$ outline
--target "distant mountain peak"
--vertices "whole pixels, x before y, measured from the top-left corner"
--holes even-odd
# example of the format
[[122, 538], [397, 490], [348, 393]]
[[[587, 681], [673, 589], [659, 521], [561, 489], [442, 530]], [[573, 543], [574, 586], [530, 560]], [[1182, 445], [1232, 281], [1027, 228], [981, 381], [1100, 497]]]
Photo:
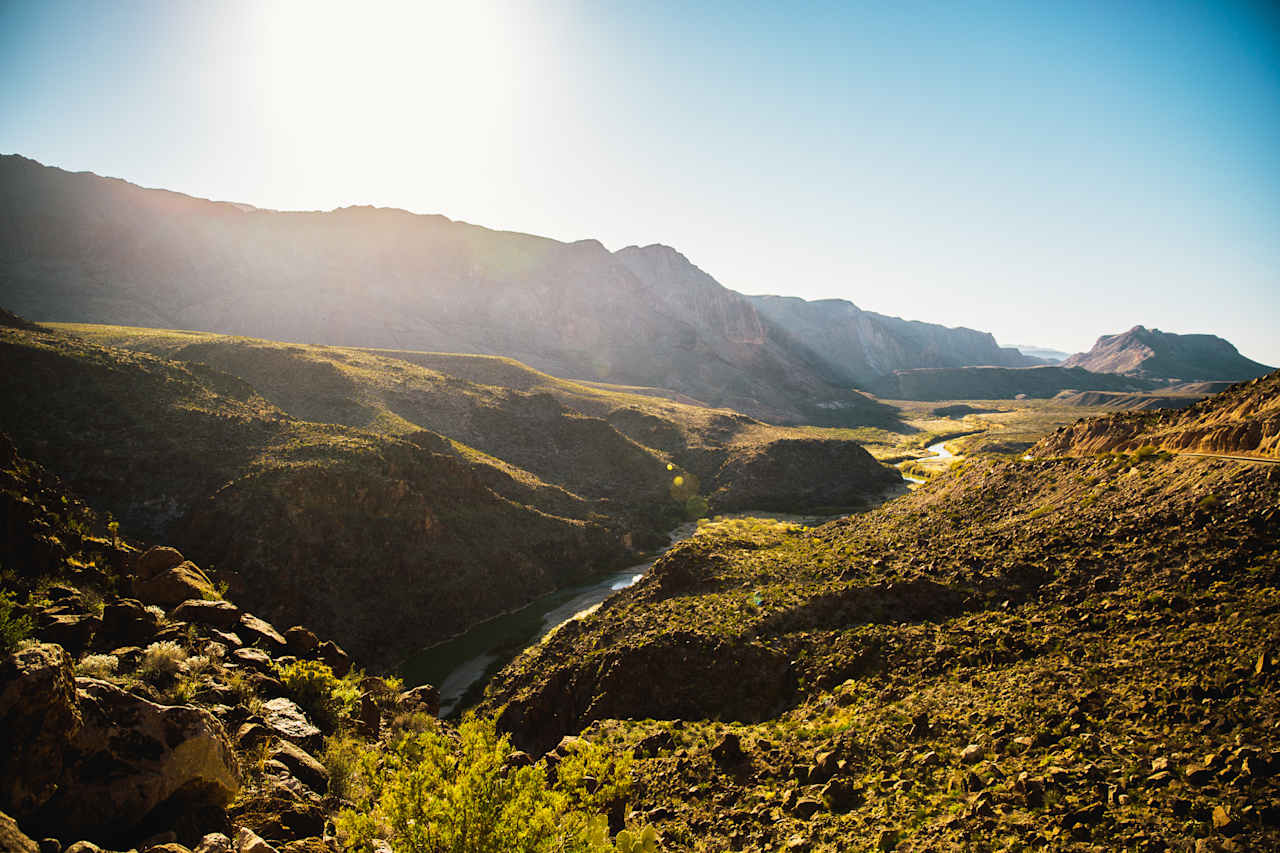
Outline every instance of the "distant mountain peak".
[[1242, 356], [1229, 341], [1212, 334], [1175, 334], [1138, 324], [1121, 333], [1101, 336], [1090, 351], [1073, 355], [1062, 363], [1064, 367], [1082, 367], [1093, 372], [1118, 373], [1151, 379], [1210, 380], [1244, 380], [1267, 374], [1274, 369]]

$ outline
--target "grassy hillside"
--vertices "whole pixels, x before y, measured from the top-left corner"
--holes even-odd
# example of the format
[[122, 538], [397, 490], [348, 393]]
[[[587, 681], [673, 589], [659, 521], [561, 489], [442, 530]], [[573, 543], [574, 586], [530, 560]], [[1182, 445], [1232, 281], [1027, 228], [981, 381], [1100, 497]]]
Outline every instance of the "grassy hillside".
[[[1280, 472], [1261, 464], [1143, 454], [1032, 461], [977, 457], [879, 509], [813, 529], [758, 520], [714, 523], [663, 558], [643, 581], [516, 661], [493, 682], [485, 705], [526, 747], [540, 752], [572, 732], [638, 757], [636, 812], [655, 822], [676, 849], [1087, 849], [1198, 849], [1269, 849], [1280, 843], [1280, 743], [1274, 639], [1280, 628]], [[1226, 422], [1240, 402], [1228, 396], [1201, 410]]]
[[851, 505], [894, 482], [894, 475], [875, 466], [849, 437], [812, 429], [768, 425], [740, 413], [560, 379], [501, 357], [298, 345], [197, 333], [58, 323], [53, 327], [102, 344], [208, 365], [246, 380], [269, 401], [296, 417], [404, 436], [422, 428], [448, 436], [469, 460], [495, 465], [526, 488], [510, 484], [502, 494], [544, 506], [539, 497], [559, 498], [558, 489], [583, 502], [576, 510], [561, 501], [546, 505], [549, 510], [584, 518], [583, 512], [630, 513], [639, 532], [660, 527], [669, 497], [667, 465], [691, 474], [713, 512], [751, 508], [803, 508]]

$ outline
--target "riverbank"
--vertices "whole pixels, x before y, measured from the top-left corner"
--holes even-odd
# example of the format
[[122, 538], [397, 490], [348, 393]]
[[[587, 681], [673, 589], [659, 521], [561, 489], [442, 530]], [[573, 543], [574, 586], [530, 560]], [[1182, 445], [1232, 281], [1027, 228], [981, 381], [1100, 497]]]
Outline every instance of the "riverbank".
[[[430, 683], [437, 686], [440, 696], [440, 716], [454, 716], [479, 699], [489, 678], [526, 649], [542, 642], [564, 624], [593, 612], [609, 596], [636, 583], [664, 553], [697, 533], [697, 522], [685, 522], [672, 531], [669, 543], [645, 561], [598, 577], [587, 583], [559, 590], [536, 599], [523, 607], [491, 618], [450, 639], [423, 649], [406, 660], [400, 671], [407, 687]], [[726, 514], [715, 518], [766, 518], [807, 526], [815, 526], [847, 515], [857, 509], [833, 514], [792, 514], [763, 511], [746, 511]], [[880, 503], [904, 493], [901, 488], [884, 492]]]

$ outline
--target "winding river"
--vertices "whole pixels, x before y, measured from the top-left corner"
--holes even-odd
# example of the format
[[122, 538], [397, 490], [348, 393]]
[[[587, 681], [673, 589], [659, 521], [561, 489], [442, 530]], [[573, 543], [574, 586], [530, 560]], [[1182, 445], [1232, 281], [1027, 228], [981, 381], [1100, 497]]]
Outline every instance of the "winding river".
[[[689, 522], [679, 526], [672, 532], [669, 544], [647, 561], [597, 578], [588, 583], [559, 590], [536, 599], [524, 607], [486, 620], [455, 637], [424, 649], [407, 660], [400, 670], [406, 685], [411, 686], [427, 683], [437, 685], [440, 693], [440, 717], [448, 717], [477, 700], [486, 680], [526, 648], [541, 641], [559, 626], [591, 613], [610, 595], [637, 582], [663, 553], [695, 533], [697, 524]], [[763, 511], [726, 514], [722, 517], [763, 517], [809, 525], [815, 525], [841, 516], [794, 515]]]
[[[597, 578], [586, 584], [562, 589], [538, 598], [524, 607], [481, 622], [462, 634], [424, 649], [407, 660], [401, 669], [406, 685], [435, 684], [440, 692], [440, 715], [447, 718], [478, 699], [486, 679], [526, 648], [541, 641], [559, 626], [592, 612], [610, 595], [637, 582], [664, 552], [696, 533], [696, 523], [688, 522], [673, 530], [669, 544], [650, 560]], [[841, 516], [792, 515], [758, 511], [734, 513], [724, 517], [763, 517], [809, 525], [815, 525]], [[933, 455], [921, 458], [929, 460], [957, 458], [945, 448], [946, 439], [926, 448]], [[903, 474], [903, 480], [913, 487], [923, 484], [924, 480]]]
[[[406, 685], [435, 684], [440, 689], [440, 716], [446, 717], [459, 711], [478, 698], [486, 680], [528, 647], [541, 641], [565, 622], [577, 619], [596, 609], [604, 599], [640, 580], [658, 557], [696, 532], [698, 526], [691, 521], [673, 530], [670, 542], [650, 560], [592, 580], [588, 583], [557, 590], [533, 601], [517, 610], [483, 621], [456, 637], [423, 649], [404, 664], [402, 674]], [[819, 524], [841, 516], [789, 515], [772, 512], [736, 512], [725, 517], [762, 517], [808, 525]], [[920, 457], [923, 461], [958, 459], [946, 446], [948, 438], [924, 448], [932, 455]], [[902, 474], [911, 489], [924, 483], [924, 479]]]

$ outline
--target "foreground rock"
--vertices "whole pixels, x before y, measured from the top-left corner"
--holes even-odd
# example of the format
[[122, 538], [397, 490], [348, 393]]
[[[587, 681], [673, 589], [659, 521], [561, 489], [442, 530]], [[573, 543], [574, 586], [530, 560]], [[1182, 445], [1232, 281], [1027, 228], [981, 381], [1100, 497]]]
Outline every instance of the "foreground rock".
[[106, 682], [87, 678], [76, 679], [77, 696], [85, 725], [69, 745], [71, 760], [64, 775], [63, 789], [46, 803], [31, 824], [43, 831], [65, 835], [95, 836], [124, 841], [151, 824], [162, 828], [179, 815], [215, 812], [228, 805], [239, 789], [239, 767], [223, 727], [208, 711], [188, 706], [159, 706]]
[[0, 809], [23, 819], [33, 814], [53, 797], [62, 781], [67, 742], [78, 735], [82, 724], [70, 658], [60, 646], [41, 644], [15, 653], [0, 661]]

